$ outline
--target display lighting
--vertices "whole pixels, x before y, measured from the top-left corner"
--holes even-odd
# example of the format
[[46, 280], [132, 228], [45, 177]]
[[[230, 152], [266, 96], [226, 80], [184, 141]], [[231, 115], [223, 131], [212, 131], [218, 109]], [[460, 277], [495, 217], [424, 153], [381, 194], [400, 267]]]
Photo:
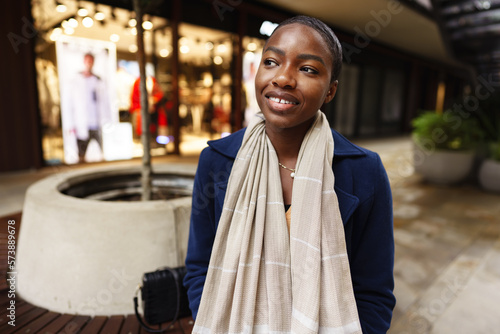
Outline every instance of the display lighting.
[[120, 40], [120, 36], [117, 34], [112, 34], [111, 33], [110, 38], [111, 41], [116, 43], [117, 42]]
[[66, 29], [66, 28], [70, 27], [69, 22], [67, 20], [63, 20], [61, 23], [62, 28]]
[[101, 11], [96, 11], [94, 15], [94, 18], [98, 21], [103, 21], [105, 18], [105, 14]]
[[131, 34], [135, 36], [136, 34], [137, 36], [137, 29], [138, 28], [134, 27], [130, 29]]
[[166, 145], [170, 142], [170, 138], [167, 136], [160, 136], [162, 135], [158, 136], [157, 137], [156, 139], [157, 143], [161, 144]]
[[264, 21], [261, 26], [259, 32], [263, 35], [271, 36], [271, 35], [278, 25], [277, 23], [273, 23], [269, 21]]
[[77, 28], [78, 26], [78, 20], [77, 20], [74, 18], [70, 18], [68, 21], [68, 25], [72, 28]]
[[93, 26], [94, 22], [92, 18], [87, 16], [82, 19], [82, 25], [87, 28], [89, 28]]
[[131, 44], [128, 49], [129, 49], [130, 52], [133, 53], [137, 52], [138, 49], [137, 45], [133, 44]]
[[221, 53], [225, 53], [227, 50], [227, 48], [225, 44], [219, 44], [217, 47], [217, 52]]
[[145, 21], [143, 21], [142, 26], [145, 30], [151, 30], [153, 27], [153, 23], [151, 21], [147, 20]]
[[180, 52], [184, 54], [186, 54], [190, 52], [190, 50], [189, 46], [185, 45], [182, 45], [180, 48]]
[[62, 34], [62, 28], [58, 27], [55, 27], [50, 36], [50, 40], [52, 41], [56, 41]]
[[253, 42], [251, 42], [247, 45], [247, 49], [250, 51], [256, 51], [257, 47], [257, 44]]
[[205, 49], [207, 50], [211, 50], [215, 47], [214, 46], [212, 42], [206, 42], [205, 45]]
[[137, 23], [136, 19], [135, 18], [131, 18], [128, 22], [128, 25], [131, 27], [136, 27]]
[[71, 27], [67, 26], [69, 27], [64, 28], [64, 32], [66, 35], [70, 35], [74, 34], [75, 30]]
[[56, 11], [60, 13], [63, 13], [67, 11], [67, 6], [60, 2], [61, 1], [57, 1], [55, 2], [56, 4]]
[[170, 53], [168, 49], [161, 49], [159, 52], [160, 56], [164, 58], [168, 56]]
[[487, 10], [491, 8], [491, 1], [487, 0], [483, 1], [482, 2], [482, 9]]
[[223, 58], [220, 56], [215, 56], [214, 59], [214, 63], [217, 65], [221, 65], [223, 62]]
[[77, 13], [78, 15], [82, 17], [86, 17], [88, 15], [88, 11], [87, 9], [83, 7], [79, 7]]

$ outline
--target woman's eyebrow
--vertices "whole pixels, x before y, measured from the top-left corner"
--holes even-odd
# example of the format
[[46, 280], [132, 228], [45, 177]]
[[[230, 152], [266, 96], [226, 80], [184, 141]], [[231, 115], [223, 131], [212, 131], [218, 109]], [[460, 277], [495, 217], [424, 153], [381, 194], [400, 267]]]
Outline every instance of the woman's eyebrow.
[[283, 50], [273, 46], [268, 46], [270, 47], [267, 47], [265, 51], [264, 52], [264, 53], [268, 51], [271, 51], [283, 56], [285, 55], [285, 52]]
[[[306, 60], [315, 60], [321, 63], [325, 66], [327, 66], [326, 65], [323, 59], [319, 56], [311, 54], [300, 54], [296, 57], [299, 59]], [[272, 46], [270, 46], [265, 49], [264, 53], [268, 51], [271, 51], [283, 56], [285, 55], [285, 51], [276, 47]]]
[[325, 62], [323, 60], [320, 56], [309, 54], [300, 54], [296, 57], [299, 59], [308, 60], [315, 60], [321, 63], [325, 66], [326, 66]]

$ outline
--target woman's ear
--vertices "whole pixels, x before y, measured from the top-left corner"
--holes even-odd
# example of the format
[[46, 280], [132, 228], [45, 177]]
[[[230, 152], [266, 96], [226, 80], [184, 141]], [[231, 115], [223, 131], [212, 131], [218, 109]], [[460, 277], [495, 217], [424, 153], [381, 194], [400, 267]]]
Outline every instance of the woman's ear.
[[325, 98], [324, 104], [325, 103], [329, 103], [334, 97], [336, 93], [338, 85], [338, 80], [335, 80], [330, 84], [329, 89]]

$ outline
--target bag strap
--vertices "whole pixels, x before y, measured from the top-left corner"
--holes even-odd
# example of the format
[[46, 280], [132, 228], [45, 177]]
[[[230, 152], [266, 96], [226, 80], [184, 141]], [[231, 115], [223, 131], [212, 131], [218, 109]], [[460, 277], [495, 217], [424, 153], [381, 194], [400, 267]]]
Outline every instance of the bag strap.
[[[179, 283], [179, 276], [177, 272], [168, 267], [162, 268], [169, 271], [172, 275], [174, 279], [177, 294], [176, 311], [173, 319], [169, 325], [164, 329], [156, 329], [152, 328], [145, 324], [140, 315], [138, 311], [138, 298], [137, 294], [140, 289], [138, 289], [134, 298], [134, 306], [135, 314], [140, 324], [146, 331], [156, 333], [162, 333], [168, 330], [172, 326], [173, 326], [176, 321], [179, 320], [178, 317], [180, 309], [180, 297], [181, 293]], [[180, 326], [182, 333], [184, 333], [182, 326]]]

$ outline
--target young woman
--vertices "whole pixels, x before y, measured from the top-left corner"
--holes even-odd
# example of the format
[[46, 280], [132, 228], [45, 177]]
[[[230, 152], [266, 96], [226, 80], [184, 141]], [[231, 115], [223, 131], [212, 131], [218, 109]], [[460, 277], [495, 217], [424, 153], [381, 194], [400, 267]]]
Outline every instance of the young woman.
[[185, 283], [196, 322], [192, 333], [385, 333], [389, 328], [395, 301], [393, 293], [393, 273], [394, 249], [391, 193], [386, 173], [377, 154], [353, 145], [330, 127], [319, 107], [332, 100], [336, 92], [342, 57], [341, 46], [333, 32], [322, 22], [311, 17], [298, 16], [281, 23], [266, 43], [255, 81], [257, 100], [261, 111], [247, 128], [223, 139], [209, 142], [209, 147], [202, 152], [195, 181]]

